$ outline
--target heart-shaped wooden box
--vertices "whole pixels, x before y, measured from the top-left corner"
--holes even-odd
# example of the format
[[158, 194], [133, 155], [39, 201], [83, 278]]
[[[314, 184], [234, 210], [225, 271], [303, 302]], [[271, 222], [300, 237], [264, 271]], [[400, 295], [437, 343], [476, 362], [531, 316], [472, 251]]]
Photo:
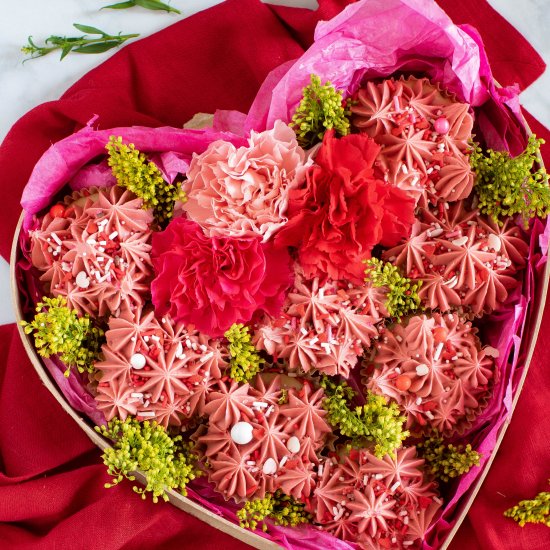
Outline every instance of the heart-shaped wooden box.
[[[528, 307], [526, 321], [523, 331], [525, 336], [516, 354], [520, 359], [515, 368], [509, 375], [512, 380], [511, 386], [515, 388], [511, 403], [508, 407], [508, 414], [498, 431], [496, 444], [491, 454], [477, 474], [477, 478], [460, 500], [453, 513], [453, 526], [439, 543], [439, 548], [447, 548], [467, 513], [489, 470], [498, 448], [503, 438], [520, 394], [536, 344], [545, 304], [547, 286], [550, 275], [550, 269], [547, 263], [535, 272], [535, 285]], [[257, 548], [277, 548], [277, 544], [255, 533], [248, 531], [208, 510], [198, 503], [171, 490], [169, 497], [172, 504], [240, 540]], [[20, 327], [20, 334], [26, 350], [38, 374], [48, 390], [52, 393], [64, 409], [78, 424], [95, 444], [103, 450], [110, 444], [94, 431], [92, 423], [74, 410], [58, 387], [34, 348], [32, 340]], [[21, 321], [24, 317], [23, 307], [20, 298], [16, 270], [17, 263], [20, 258], [19, 239], [22, 225], [21, 221], [16, 232], [13, 245], [11, 263], [11, 273], [14, 304], [17, 320]], [[303, 67], [299, 63], [294, 66], [307, 73], [317, 72], [324, 79], [334, 77], [330, 70], [337, 71], [327, 66], [326, 72], [320, 69], [319, 60], [311, 53], [312, 65]], [[333, 21], [331, 28], [324, 27], [316, 36], [321, 58], [324, 56], [323, 41], [333, 29], [340, 33], [338, 25], [346, 24], [340, 16]], [[288, 119], [288, 114], [281, 103], [276, 104], [275, 100], [267, 116], [267, 126], [277, 118]], [[359, 10], [368, 3], [359, 2], [352, 10]], [[142, 481], [145, 477], [138, 472], [136, 477]], [[259, 107], [266, 98], [264, 94], [258, 103]], [[391, 0], [392, 4], [402, 4], [397, 0]], [[227, 122], [237, 120], [233, 118]]]
[[[447, 548], [473, 502], [489, 470], [511, 420], [513, 411], [520, 396], [537, 340], [546, 301], [548, 283], [550, 279], [550, 264], [548, 261], [535, 279], [536, 291], [528, 309], [526, 331], [529, 336], [522, 341], [519, 356], [525, 358], [523, 363], [517, 366], [516, 374], [519, 378], [508, 417], [499, 429], [495, 448], [488, 460], [480, 471], [476, 481], [462, 498], [460, 505], [456, 512], [457, 518], [453, 528], [446, 537], [441, 549]], [[95, 431], [92, 423], [74, 410], [58, 387], [34, 348], [32, 336], [25, 333], [19, 322], [25, 319], [19, 293], [15, 266], [20, 258], [20, 247], [19, 240], [23, 217], [22, 215], [13, 242], [10, 265], [10, 271], [13, 302], [20, 335], [27, 354], [41, 380], [63, 408], [74, 420], [92, 441], [102, 450], [109, 446], [109, 442]], [[220, 530], [252, 546], [262, 549], [278, 548], [278, 545], [253, 532], [244, 529], [222, 517], [206, 509], [196, 502], [174, 491], [169, 491], [169, 499], [172, 504]], [[136, 472], [137, 479], [142, 482], [145, 478], [142, 473]]]

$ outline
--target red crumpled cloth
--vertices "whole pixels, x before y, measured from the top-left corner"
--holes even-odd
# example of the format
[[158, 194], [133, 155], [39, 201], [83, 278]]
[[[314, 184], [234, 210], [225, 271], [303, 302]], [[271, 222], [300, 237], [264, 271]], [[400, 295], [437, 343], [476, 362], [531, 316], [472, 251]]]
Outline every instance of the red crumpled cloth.
[[[2, 195], [0, 202], [0, 253], [7, 259], [19, 212], [20, 194], [36, 161], [50, 144], [68, 135], [98, 114], [100, 127], [140, 125], [151, 126], [180, 126], [196, 112], [213, 112], [216, 108], [247, 110], [266, 74], [282, 62], [298, 57], [311, 42], [316, 21], [334, 16], [349, 0], [321, 0], [318, 11], [264, 5], [258, 0], [230, 0], [182, 21], [146, 39], [131, 44], [77, 82], [59, 100], [36, 107], [15, 125], [0, 148], [0, 172]], [[107, 491], [102, 485], [108, 480], [98, 451], [42, 385], [22, 347], [14, 324], [0, 327], [0, 549], [124, 549], [241, 548], [245, 545], [165, 503], [155, 505], [133, 493], [129, 482]], [[540, 550], [550, 548], [550, 529], [540, 525], [521, 527], [501, 514], [506, 508], [547, 488], [550, 450], [550, 416], [548, 412], [550, 377], [546, 374], [550, 360], [550, 307], [547, 307], [538, 343], [524, 390], [510, 427], [482, 489], [450, 548], [454, 550]], [[505, 86], [517, 82], [522, 89], [530, 85], [546, 68], [542, 60], [522, 36], [483, 0], [438, 0], [457, 24], [468, 23], [476, 26], [483, 36], [496, 79]], [[550, 133], [528, 115], [532, 128], [540, 137], [549, 137]], [[550, 139], [545, 158], [550, 166]]]

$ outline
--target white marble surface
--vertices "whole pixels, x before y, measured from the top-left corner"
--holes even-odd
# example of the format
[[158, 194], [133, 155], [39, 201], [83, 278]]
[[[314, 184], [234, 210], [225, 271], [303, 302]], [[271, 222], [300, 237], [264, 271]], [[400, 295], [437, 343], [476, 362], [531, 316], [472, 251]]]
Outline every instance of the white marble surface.
[[[112, 55], [113, 51], [95, 55], [70, 55], [61, 63], [57, 53], [23, 64], [20, 49], [30, 34], [40, 44], [49, 34], [72, 35], [75, 31], [72, 26], [73, 22], [91, 25], [111, 33], [138, 33], [144, 37], [196, 12], [221, 2], [221, 0], [171, 0], [171, 4], [182, 11], [181, 15], [150, 11], [139, 8], [120, 11], [104, 10], [99, 12], [99, 7], [115, 2], [115, 0], [19, 0], [3, 7], [0, 19], [0, 141], [2, 141], [12, 124], [27, 111], [43, 102], [56, 99], [66, 89], [88, 71]], [[550, 9], [550, 0], [490, 0], [491, 5], [520, 30], [539, 52], [550, 65]], [[522, 101], [537, 118], [550, 127], [550, 73], [549, 69], [537, 82], [522, 94]], [[8, 267], [6, 262], [0, 258], [0, 324], [13, 322], [9, 289]], [[313, 8], [317, 5], [316, 0], [268, 0], [272, 3]]]

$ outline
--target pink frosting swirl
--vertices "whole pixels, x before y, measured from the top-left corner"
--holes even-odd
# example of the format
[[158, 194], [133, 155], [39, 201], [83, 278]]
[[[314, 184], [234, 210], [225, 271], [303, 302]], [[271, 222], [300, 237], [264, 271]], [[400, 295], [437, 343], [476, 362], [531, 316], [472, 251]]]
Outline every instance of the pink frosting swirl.
[[376, 164], [383, 173], [386, 181], [406, 191], [418, 201], [435, 203], [439, 199], [456, 201], [469, 196], [473, 186], [473, 175], [466, 155], [473, 124], [468, 105], [458, 101], [425, 78], [409, 77], [401, 80], [387, 79], [377, 83], [369, 82], [356, 93], [356, 103], [352, 108], [352, 125], [360, 131], [366, 133], [382, 146]]
[[[364, 381], [369, 389], [390, 398], [398, 403], [406, 414], [408, 427], [418, 430], [436, 429], [448, 434], [462, 431], [479, 411], [490, 394], [492, 382], [496, 374], [494, 362], [482, 349], [471, 323], [462, 321], [457, 314], [441, 315], [433, 312], [431, 317], [424, 315], [411, 317], [406, 324], [397, 324], [387, 330], [383, 341], [378, 345], [374, 359], [375, 370], [366, 368]], [[406, 389], [399, 389], [397, 381], [406, 376], [411, 381]]]
[[528, 246], [520, 228], [508, 220], [502, 228], [475, 210], [469, 210], [461, 200], [447, 209], [443, 205], [437, 210], [422, 210], [420, 219], [413, 227], [413, 234], [409, 240], [383, 253], [383, 258], [405, 269], [409, 278], [423, 282], [418, 294], [427, 307], [445, 312], [460, 307], [476, 315], [490, 312], [498, 308], [506, 299], [510, 290], [519, 284], [515, 272], [524, 267]]
[[105, 413], [107, 420], [118, 414], [117, 410], [124, 410], [140, 419], [154, 420], [165, 426], [185, 423], [203, 413], [207, 395], [214, 391], [213, 381], [221, 376], [221, 371], [226, 368], [227, 350], [223, 349], [218, 340], [208, 340], [165, 317], [159, 322], [151, 312], [124, 313], [118, 318], [111, 317], [105, 343], [102, 349], [104, 359], [94, 364], [101, 376], [97, 391], [98, 408]]
[[298, 271], [294, 284], [285, 301], [281, 317], [274, 319], [266, 319], [255, 328], [254, 339], [256, 346], [273, 356], [274, 361], [281, 359], [287, 361], [289, 370], [308, 372], [315, 370], [330, 375], [340, 374], [347, 378], [365, 349], [369, 347], [372, 339], [378, 335], [377, 327], [382, 319], [381, 313], [385, 313], [383, 292], [368, 287], [350, 286], [340, 282], [327, 281], [324, 285], [316, 278], [311, 281], [305, 280], [302, 274]]
[[324, 529], [345, 540], [356, 542], [363, 548], [404, 548], [403, 541], [420, 542], [429, 526], [429, 522], [422, 527], [416, 524], [414, 530], [407, 526], [420, 509], [431, 507], [430, 520], [442, 502], [434, 497], [433, 483], [424, 478], [422, 468], [424, 461], [418, 458], [414, 447], [404, 447], [397, 450], [394, 458], [387, 456], [380, 460], [365, 449], [353, 449], [338, 462], [335, 458], [326, 460], [319, 465], [319, 477], [309, 508], [315, 515], [315, 519]]
[[[292, 379], [292, 386], [286, 386], [288, 404], [273, 399], [286, 384], [284, 377], [264, 375], [257, 377], [253, 385], [246, 384], [239, 386], [218, 381], [219, 391], [210, 392], [204, 411], [208, 416], [208, 426], [199, 428], [193, 437], [200, 452], [206, 456], [211, 467], [207, 471], [209, 478], [226, 499], [262, 498], [266, 491], [273, 492], [278, 489], [297, 498], [309, 497], [317, 481], [318, 453], [325, 445], [332, 430], [324, 419], [327, 413], [321, 406], [324, 394], [322, 389], [313, 389], [308, 382], [298, 383], [297, 379]], [[251, 433], [248, 442], [240, 440], [232, 431], [239, 426]], [[234, 483], [229, 483], [225, 478], [230, 471], [239, 479]], [[220, 471], [226, 472], [222, 477]]]
[[48, 213], [44, 216], [40, 229], [31, 233], [32, 260], [35, 267], [44, 273], [40, 279], [46, 283], [45, 292], [66, 297], [69, 306], [82, 314], [86, 313], [95, 318], [115, 315], [141, 307], [149, 293], [149, 283], [152, 273], [150, 248], [152, 213], [141, 208], [143, 202], [130, 192], [116, 186], [108, 189], [94, 189], [75, 194], [68, 200], [64, 218], [52, 218]]

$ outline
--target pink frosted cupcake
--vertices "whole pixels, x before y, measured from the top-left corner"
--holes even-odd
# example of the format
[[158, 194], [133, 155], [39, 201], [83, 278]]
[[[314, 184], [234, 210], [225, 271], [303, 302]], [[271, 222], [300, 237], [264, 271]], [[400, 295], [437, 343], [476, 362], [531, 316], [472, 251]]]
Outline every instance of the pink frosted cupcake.
[[384, 259], [402, 268], [406, 275], [414, 281], [423, 281], [418, 294], [426, 307], [444, 312], [457, 308], [478, 315], [491, 312], [505, 301], [510, 291], [518, 285], [517, 272], [525, 266], [528, 248], [521, 229], [512, 222], [508, 220], [501, 226], [474, 210], [469, 210], [462, 201], [446, 209], [441, 202], [438, 211], [423, 210], [413, 228], [412, 235], [407, 241], [383, 253]]
[[332, 429], [325, 420], [326, 412], [321, 406], [324, 394], [322, 389], [314, 389], [308, 381], [298, 382], [294, 380], [291, 387], [283, 388], [283, 378], [276, 376], [268, 383], [258, 376], [253, 385], [218, 382], [218, 390], [209, 393], [203, 412], [208, 415], [208, 425], [200, 429], [193, 437], [210, 465], [207, 471], [210, 480], [225, 498], [239, 501], [252, 498], [263, 498], [266, 492], [274, 492], [279, 489], [284, 493], [300, 500], [308, 499], [317, 483], [319, 458], [317, 454], [323, 448]]
[[339, 538], [358, 543], [361, 548], [391, 548], [400, 549], [420, 546], [429, 524], [417, 520], [421, 511], [430, 509], [432, 517], [442, 503], [435, 495], [434, 484], [424, 479], [422, 468], [424, 460], [416, 457], [416, 449], [404, 447], [396, 451], [395, 457], [386, 456], [382, 459], [377, 458], [365, 449], [358, 450], [354, 449], [340, 462], [336, 458], [326, 458], [319, 467], [319, 480], [310, 504], [316, 523]]
[[165, 426], [186, 424], [203, 413], [208, 393], [213, 390], [214, 381], [221, 377], [221, 372], [227, 365], [226, 358], [227, 352], [217, 340], [213, 340], [179, 324], [174, 324], [168, 316], [159, 322], [151, 311], [133, 315], [129, 313], [110, 319], [103, 351], [104, 359], [94, 364], [101, 376], [97, 389], [96, 401], [108, 420], [116, 416], [123, 418], [130, 414], [142, 420], [154, 420]]
[[295, 280], [294, 287], [287, 296], [281, 317], [273, 320], [266, 319], [255, 329], [255, 340], [256, 346], [271, 355], [274, 361], [284, 360], [290, 371], [312, 372], [317, 371], [324, 374], [335, 375], [339, 374], [347, 378], [363, 353], [363, 349], [370, 347], [372, 339], [378, 336], [378, 326], [386, 313], [384, 306], [384, 291], [370, 287], [349, 285], [339, 282], [328, 281], [323, 284], [316, 278], [311, 281], [305, 280], [299, 272]]
[[376, 351], [371, 363], [364, 370], [366, 387], [370, 390], [390, 398], [398, 403], [407, 416], [407, 428], [419, 431], [437, 430], [445, 434], [461, 433], [477, 415], [488, 399], [496, 372], [493, 358], [499, 353], [489, 346], [482, 349], [471, 323], [462, 321], [457, 314], [440, 315], [434, 312], [431, 316], [421, 315], [410, 318], [406, 323], [393, 325], [389, 328], [376, 346]]
[[429, 201], [435, 204], [438, 200], [455, 201], [466, 198], [472, 192], [474, 177], [467, 156], [473, 123], [468, 105], [458, 101], [425, 78], [408, 77], [399, 80], [389, 79], [378, 82], [369, 82], [356, 93], [356, 103], [352, 108], [353, 117], [352, 124], [356, 129], [369, 135], [382, 147], [377, 159], [377, 165], [384, 175], [386, 181], [409, 192], [424, 204]]
[[63, 209], [63, 217], [52, 217], [49, 213], [44, 216], [39, 229], [31, 232], [31, 255], [33, 264], [42, 274], [40, 279], [44, 282], [45, 293], [66, 298], [69, 307], [77, 310], [81, 314], [87, 313], [94, 318], [103, 318], [129, 311], [134, 312], [142, 306], [150, 293], [149, 284], [152, 277], [152, 267], [150, 257], [151, 226], [153, 219], [151, 212], [141, 209], [142, 201], [130, 192], [116, 186], [106, 189], [92, 189], [79, 195], [75, 194]]

